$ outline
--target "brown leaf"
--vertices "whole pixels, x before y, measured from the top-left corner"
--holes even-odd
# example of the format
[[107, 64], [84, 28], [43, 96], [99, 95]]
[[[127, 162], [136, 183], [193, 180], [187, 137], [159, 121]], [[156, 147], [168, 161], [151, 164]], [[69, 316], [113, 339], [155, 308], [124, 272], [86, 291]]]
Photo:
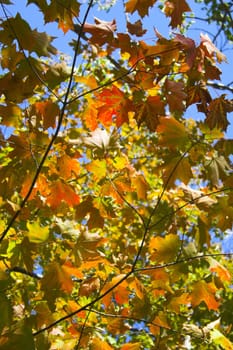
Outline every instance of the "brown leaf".
[[202, 210], [208, 210], [211, 206], [217, 202], [216, 200], [207, 195], [205, 195], [205, 193], [201, 191], [192, 189], [191, 187], [184, 185], [186, 184], [181, 184], [180, 186], [182, 189], [184, 193], [184, 200], [190, 202], [192, 202], [197, 205], [198, 208]]
[[135, 118], [139, 127], [144, 122], [151, 131], [155, 131], [159, 123], [159, 116], [163, 116], [165, 113], [165, 105], [160, 96], [148, 96], [147, 100], [144, 102], [139, 106], [138, 105], [137, 111], [135, 114]]
[[233, 102], [229, 100], [226, 100], [225, 97], [227, 95], [223, 95], [211, 101], [207, 109], [207, 115], [206, 122], [208, 126], [212, 129], [216, 127], [222, 130], [226, 131], [229, 124], [228, 120], [227, 119], [227, 113], [232, 112], [233, 110]]
[[130, 34], [135, 35], [139, 37], [144, 35], [147, 31], [148, 30], [143, 29], [142, 24], [143, 23], [139, 20], [137, 21], [136, 22], [132, 24], [129, 22], [127, 22], [127, 27]]
[[166, 80], [164, 86], [165, 90], [165, 94], [169, 107], [171, 113], [177, 111], [182, 112], [185, 108], [186, 93], [184, 91], [184, 83], [182, 82], [177, 82], [167, 79]]
[[182, 24], [183, 20], [183, 13], [186, 12], [190, 12], [191, 10], [189, 6], [185, 0], [173, 0], [169, 1], [166, 1], [165, 4], [165, 15], [171, 17], [171, 21], [170, 24], [172, 28], [174, 28]]
[[92, 36], [90, 40], [93, 44], [97, 44], [102, 45], [107, 42], [109, 42], [113, 40], [113, 35], [117, 28], [115, 19], [110, 22], [101, 20], [95, 17], [95, 24], [85, 23], [83, 28], [83, 32], [90, 33]]

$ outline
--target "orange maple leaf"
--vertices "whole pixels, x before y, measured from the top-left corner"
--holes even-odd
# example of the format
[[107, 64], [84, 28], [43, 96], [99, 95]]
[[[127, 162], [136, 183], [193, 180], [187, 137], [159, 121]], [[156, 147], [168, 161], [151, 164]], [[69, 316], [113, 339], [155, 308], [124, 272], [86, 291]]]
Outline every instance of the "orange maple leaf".
[[79, 204], [80, 200], [79, 196], [77, 195], [71, 186], [65, 183], [60, 180], [57, 180], [52, 183], [49, 187], [50, 191], [50, 193], [47, 197], [46, 202], [54, 209], [58, 208], [58, 207], [62, 201], [65, 201], [68, 205], [73, 206]]
[[98, 100], [102, 102], [102, 106], [98, 107], [98, 118], [104, 126], [108, 126], [112, 124], [112, 121], [115, 117], [117, 127], [120, 127], [124, 122], [128, 122], [128, 113], [132, 106], [131, 102], [120, 89], [114, 85], [110, 88], [104, 89], [98, 96]]
[[209, 310], [217, 310], [219, 306], [219, 302], [215, 299], [215, 294], [217, 290], [216, 286], [211, 282], [209, 283], [204, 282], [206, 281], [198, 281], [193, 285], [193, 289], [191, 295], [191, 303], [193, 307], [195, 307], [201, 303], [203, 301], [207, 306]]

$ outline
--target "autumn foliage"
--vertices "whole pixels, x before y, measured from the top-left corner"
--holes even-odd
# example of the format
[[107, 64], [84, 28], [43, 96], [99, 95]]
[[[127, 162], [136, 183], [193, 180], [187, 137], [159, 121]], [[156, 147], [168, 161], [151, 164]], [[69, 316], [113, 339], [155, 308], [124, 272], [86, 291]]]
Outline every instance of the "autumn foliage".
[[[1, 4], [2, 20], [0, 26], [1, 55], [0, 152], [0, 350], [113, 349], [127, 350], [148, 349], [233, 349], [232, 312], [232, 276], [233, 270], [230, 251], [221, 251], [221, 243], [227, 231], [232, 229], [233, 174], [232, 169], [233, 140], [226, 136], [229, 124], [228, 113], [233, 112], [233, 104], [227, 94], [215, 94], [208, 86], [208, 81], [221, 81], [221, 63], [226, 61], [226, 57], [213, 43], [207, 34], [201, 34], [198, 42], [184, 34], [184, 15], [191, 12], [192, 4], [182, 0], [163, 1], [159, 7], [155, 0], [127, 0], [121, 14], [126, 30], [120, 30], [118, 15], [108, 21], [93, 17], [98, 13], [93, 0], [84, 5], [75, 0], [28, 0], [28, 6], [39, 12], [46, 24], [53, 22], [64, 41], [72, 33], [73, 39], [70, 47], [71, 59], [56, 46], [55, 38], [46, 32], [41, 32], [19, 13], [10, 15], [10, 1], [4, 0]], [[172, 35], [165, 37], [159, 33], [159, 27], [146, 28], [144, 21], [152, 12], [168, 18]]]

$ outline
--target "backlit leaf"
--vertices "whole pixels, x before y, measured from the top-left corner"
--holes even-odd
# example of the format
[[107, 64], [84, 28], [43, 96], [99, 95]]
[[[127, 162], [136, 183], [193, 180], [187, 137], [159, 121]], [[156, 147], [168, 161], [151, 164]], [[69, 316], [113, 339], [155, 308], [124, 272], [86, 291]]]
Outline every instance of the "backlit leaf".
[[27, 227], [28, 231], [27, 234], [28, 238], [31, 243], [42, 243], [44, 242], [48, 239], [49, 235], [49, 226], [42, 226], [39, 220], [38, 218], [38, 220], [31, 223], [29, 222], [27, 223]]
[[214, 329], [210, 331], [210, 337], [214, 344], [218, 345], [216, 346], [220, 345], [221, 348], [225, 350], [232, 350], [233, 348], [233, 343], [228, 339], [217, 329]]
[[56, 262], [53, 262], [48, 265], [45, 274], [42, 280], [42, 285], [44, 290], [45, 289], [49, 294], [49, 289], [61, 289], [69, 293], [72, 291], [73, 287], [73, 283], [71, 279], [71, 274], [64, 269], [61, 265]]
[[107, 173], [107, 168], [106, 161], [104, 160], [93, 160], [91, 163], [86, 166], [87, 170], [93, 173], [93, 178], [94, 176], [95, 181], [98, 181], [105, 177]]
[[215, 294], [217, 289], [215, 285], [212, 282], [208, 283], [204, 282], [206, 281], [199, 281], [194, 284], [192, 289], [191, 298], [191, 303], [193, 307], [195, 307], [199, 305], [202, 301], [206, 304], [209, 310], [217, 310], [219, 306], [219, 301], [216, 300]]
[[173, 234], [169, 234], [164, 237], [152, 237], [149, 244], [149, 249], [151, 253], [151, 258], [156, 262], [168, 262], [173, 260], [176, 256], [180, 245], [180, 241], [178, 236]]
[[60, 176], [66, 180], [70, 178], [74, 177], [78, 175], [80, 171], [80, 166], [76, 159], [71, 158], [71, 157], [66, 154], [64, 154], [64, 155], [58, 158], [57, 163], [58, 173], [59, 171]]
[[219, 62], [226, 61], [226, 56], [218, 50], [218, 49], [213, 43], [207, 34], [202, 34], [202, 32], [200, 36], [201, 40], [201, 46], [206, 52], [210, 57], [212, 57], [216, 56], [218, 61]]
[[231, 281], [232, 276], [231, 275], [229, 271], [221, 264], [213, 258], [209, 257], [208, 260], [208, 261], [210, 265], [210, 269], [212, 272], [216, 272], [219, 277], [222, 281], [226, 281], [227, 282]]
[[173, 148], [178, 147], [187, 143], [189, 139], [187, 131], [184, 125], [174, 118], [172, 117], [160, 117], [159, 120], [159, 124], [157, 128], [157, 131], [160, 135], [159, 139], [159, 143], [164, 146], [171, 147]]
[[71, 186], [59, 180], [53, 182], [49, 188], [50, 193], [47, 198], [46, 201], [53, 209], [55, 209], [60, 205], [62, 201], [65, 201], [69, 206], [73, 206], [79, 204], [80, 200], [79, 196], [74, 191]]

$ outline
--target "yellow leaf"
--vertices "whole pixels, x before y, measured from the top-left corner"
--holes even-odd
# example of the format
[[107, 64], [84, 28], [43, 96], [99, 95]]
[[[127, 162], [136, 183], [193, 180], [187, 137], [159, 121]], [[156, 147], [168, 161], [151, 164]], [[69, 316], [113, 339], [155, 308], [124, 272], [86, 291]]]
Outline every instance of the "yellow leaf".
[[27, 226], [28, 231], [27, 234], [28, 238], [31, 243], [42, 243], [46, 241], [48, 239], [49, 235], [49, 226], [41, 226], [39, 219], [36, 220], [38, 221], [34, 221], [33, 223], [28, 222], [26, 226]]
[[210, 337], [212, 340], [216, 345], [220, 345], [222, 349], [227, 350], [233, 350], [233, 343], [222, 334], [219, 330], [215, 329], [214, 329], [210, 331]]
[[92, 76], [75, 76], [75, 79], [74, 77], [75, 82], [81, 83], [88, 86], [90, 89], [94, 89], [97, 88], [97, 83], [95, 78], [92, 74]]
[[100, 160], [96, 159], [98, 160], [93, 160], [91, 163], [86, 166], [87, 170], [93, 173], [94, 180], [97, 181], [98, 181], [106, 176], [107, 170], [106, 161], [104, 160]]
[[168, 262], [174, 260], [177, 254], [180, 245], [180, 241], [178, 236], [174, 234], [170, 234], [163, 237], [152, 237], [149, 244], [149, 250], [151, 254], [151, 257], [154, 261], [159, 262]]

